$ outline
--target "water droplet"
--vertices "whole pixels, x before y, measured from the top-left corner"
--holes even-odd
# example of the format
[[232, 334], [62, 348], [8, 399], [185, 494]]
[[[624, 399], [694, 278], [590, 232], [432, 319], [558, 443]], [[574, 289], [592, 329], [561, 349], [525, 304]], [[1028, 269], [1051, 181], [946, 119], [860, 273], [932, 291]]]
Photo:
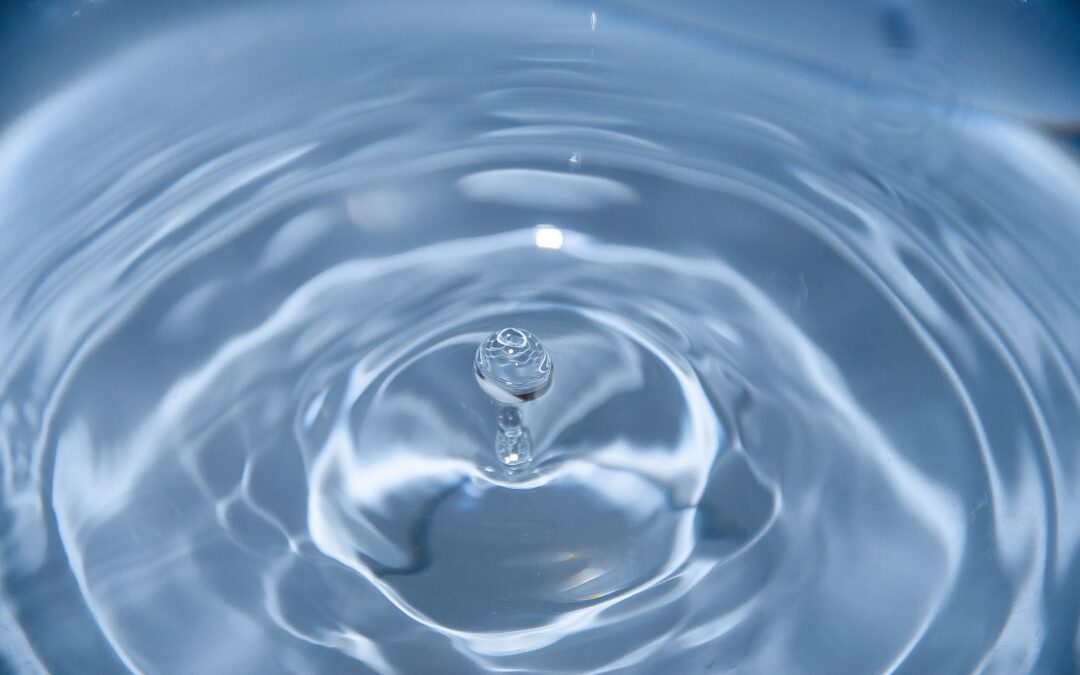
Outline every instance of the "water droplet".
[[525, 330], [509, 327], [493, 333], [484, 340], [477, 350], [474, 363], [477, 379], [484, 391], [497, 400], [504, 403], [518, 403], [531, 400], [543, 394], [550, 387], [553, 371], [552, 362], [545, 348], [535, 336]]
[[581, 153], [576, 151], [571, 154], [568, 162], [569, 166], [569, 170], [573, 172], [580, 170], [582, 161]]

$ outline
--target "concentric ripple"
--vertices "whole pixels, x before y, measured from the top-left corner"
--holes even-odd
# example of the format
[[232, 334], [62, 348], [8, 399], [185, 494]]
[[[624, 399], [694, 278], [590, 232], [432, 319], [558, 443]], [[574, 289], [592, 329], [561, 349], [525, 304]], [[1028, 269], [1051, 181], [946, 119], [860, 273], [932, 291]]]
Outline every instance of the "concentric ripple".
[[[856, 82], [737, 41], [709, 45], [623, 14], [544, 4], [477, 3], [466, 22], [443, 8], [413, 16], [379, 4], [208, 16], [125, 49], [30, 110], [0, 136], [0, 243], [0, 329], [0, 670], [19, 672], [749, 672], [1068, 672], [1079, 661], [1080, 507], [1080, 279], [1072, 257], [1080, 248], [1080, 169], [1065, 151], [1029, 126], [951, 100], [945, 74], [926, 89]], [[475, 382], [477, 345], [505, 326], [521, 327], [544, 343], [523, 362], [551, 387], [518, 408], [534, 443], [527, 471], [508, 477], [492, 450], [500, 409]], [[524, 332], [488, 347], [528, 347]]]

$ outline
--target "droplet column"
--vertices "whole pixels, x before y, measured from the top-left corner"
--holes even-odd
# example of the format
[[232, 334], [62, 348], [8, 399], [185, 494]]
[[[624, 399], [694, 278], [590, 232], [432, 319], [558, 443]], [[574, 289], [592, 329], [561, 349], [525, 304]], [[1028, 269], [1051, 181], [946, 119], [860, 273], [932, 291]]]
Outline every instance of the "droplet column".
[[498, 415], [495, 446], [496, 456], [501, 465], [512, 471], [520, 470], [532, 461], [532, 441], [528, 430], [524, 425], [517, 405], [534, 399], [546, 392], [551, 385], [553, 370], [551, 359], [541, 342], [528, 331], [513, 327], [500, 330], [487, 337], [478, 347], [474, 362], [476, 377], [482, 389], [497, 402], [504, 404]]

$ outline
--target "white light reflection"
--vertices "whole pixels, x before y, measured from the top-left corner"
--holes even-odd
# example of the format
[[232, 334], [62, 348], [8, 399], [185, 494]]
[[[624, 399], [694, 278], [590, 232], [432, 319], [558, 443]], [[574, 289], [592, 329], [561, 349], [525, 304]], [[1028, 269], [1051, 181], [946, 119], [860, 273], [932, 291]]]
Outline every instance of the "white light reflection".
[[557, 250], [562, 248], [564, 241], [563, 231], [551, 225], [542, 224], [537, 226], [534, 233], [535, 245], [539, 248]]

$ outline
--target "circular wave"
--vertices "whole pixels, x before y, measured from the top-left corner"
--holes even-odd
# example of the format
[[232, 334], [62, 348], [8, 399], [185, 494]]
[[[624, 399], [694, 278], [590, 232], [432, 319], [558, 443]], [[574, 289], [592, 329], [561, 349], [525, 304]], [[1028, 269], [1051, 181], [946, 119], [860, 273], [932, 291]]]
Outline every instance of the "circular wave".
[[[845, 84], [746, 46], [711, 48], [644, 27], [629, 16], [600, 17], [548, 6], [510, 11], [487, 6], [483, 21], [447, 28], [439, 10], [408, 21], [378, 5], [310, 15], [276, 8], [282, 26], [238, 15], [203, 21], [125, 51], [29, 113], [0, 138], [0, 228], [10, 264], [0, 271], [0, 466], [3, 470], [0, 569], [6, 617], [39, 667], [230, 672], [446, 671], [832, 672], [1049, 670], [1076, 661], [1080, 532], [1067, 516], [1080, 505], [1078, 347], [1080, 307], [1073, 264], [1080, 175], [1074, 160], [1030, 128], [949, 101], [945, 75], [929, 91]], [[542, 338], [558, 373], [547, 393], [521, 407], [535, 457], [524, 476], [500, 473], [493, 450], [497, 409], [475, 382], [472, 359], [485, 335], [512, 324]], [[426, 39], [419, 47], [395, 45], [403, 31]], [[181, 87], [149, 87], [166, 74]]]

